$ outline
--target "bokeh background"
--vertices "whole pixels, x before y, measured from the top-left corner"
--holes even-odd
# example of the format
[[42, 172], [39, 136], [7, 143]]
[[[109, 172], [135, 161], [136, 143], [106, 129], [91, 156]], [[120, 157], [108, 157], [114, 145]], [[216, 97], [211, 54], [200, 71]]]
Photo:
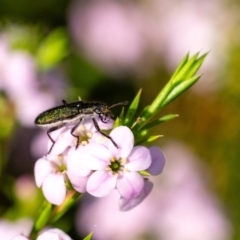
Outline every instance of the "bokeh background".
[[[34, 162], [46, 152], [47, 134], [34, 126], [34, 119], [40, 112], [62, 103], [62, 99], [74, 102], [79, 96], [86, 100], [101, 100], [110, 104], [126, 100], [131, 101], [141, 87], [142, 89], [141, 108], [149, 104], [162, 88], [186, 53], [210, 52], [199, 73], [203, 75], [199, 82], [187, 92], [164, 109], [160, 114], [178, 113], [179, 117], [154, 129], [154, 133], [165, 135], [155, 143], [160, 146], [167, 159], [167, 164], [164, 172], [154, 180], [155, 188], [149, 197], [140, 205], [130, 212], [122, 213], [117, 210], [118, 197], [114, 194], [106, 198], [96, 199], [87, 196], [57, 224], [75, 239], [80, 239], [93, 230], [93, 240], [118, 240], [122, 239], [159, 240], [234, 240], [240, 239], [240, 96], [240, 2], [235, 0], [180, 0], [117, 1], [47, 0], [36, 1], [26, 0], [0, 0], [0, 216], [0, 239], [10, 239], [12, 235], [21, 232], [27, 232], [43, 198], [41, 192], [36, 189], [33, 176]], [[115, 108], [115, 115], [119, 114], [120, 109]]]

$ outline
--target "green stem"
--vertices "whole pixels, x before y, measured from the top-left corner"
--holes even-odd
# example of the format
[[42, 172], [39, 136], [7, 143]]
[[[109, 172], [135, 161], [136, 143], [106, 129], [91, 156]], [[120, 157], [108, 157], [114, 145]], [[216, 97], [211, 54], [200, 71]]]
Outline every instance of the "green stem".
[[40, 210], [38, 215], [35, 220], [31, 231], [29, 237], [32, 239], [36, 239], [38, 235], [39, 232], [46, 226], [54, 223], [59, 219], [77, 202], [81, 196], [81, 193], [79, 193], [74, 190], [69, 190], [66, 197], [64, 201], [60, 206], [56, 206], [46, 201], [43, 204], [43, 205]]

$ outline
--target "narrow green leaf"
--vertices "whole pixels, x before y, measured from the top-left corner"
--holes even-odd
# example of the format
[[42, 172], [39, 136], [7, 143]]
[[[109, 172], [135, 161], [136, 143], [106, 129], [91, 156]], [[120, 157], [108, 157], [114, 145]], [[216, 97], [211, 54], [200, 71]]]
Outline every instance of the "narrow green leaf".
[[153, 101], [151, 105], [150, 105], [142, 112], [140, 116], [142, 119], [143, 123], [149, 119], [156, 113], [160, 110], [161, 106], [161, 105], [164, 101], [168, 95], [171, 91], [173, 87], [172, 88], [172, 83], [168, 82]]
[[187, 62], [189, 58], [189, 53], [187, 53], [180, 63], [179, 65], [173, 74], [170, 80], [170, 81], [175, 78], [176, 78], [176, 76], [184, 66]]
[[114, 124], [113, 129], [121, 125], [119, 117], [118, 116], [115, 120]]
[[190, 77], [191, 77], [189, 73], [190, 71], [194, 66], [197, 60], [196, 60], [199, 54], [200, 53], [197, 53], [191, 57], [185, 64], [181, 69], [176, 75], [175, 78], [171, 78], [171, 81], [174, 82], [182, 81]]
[[169, 114], [167, 115], [166, 115], [149, 123], [145, 125], [144, 124], [144, 129], [149, 129], [162, 123], [173, 119], [179, 116], [178, 114]]
[[123, 106], [120, 114], [118, 117], [119, 118], [121, 123], [124, 121], [124, 114], [125, 110], [124, 112], [125, 108]]
[[38, 215], [35, 220], [30, 234], [29, 236], [34, 239], [36, 239], [38, 232], [46, 226], [48, 222], [50, 216], [54, 207], [52, 204], [46, 201], [43, 204], [43, 205], [39, 211]]
[[152, 135], [154, 136], [150, 136], [147, 140], [147, 144], [148, 143], [152, 142], [161, 137], [163, 137], [163, 135]]
[[171, 102], [177, 97], [188, 89], [195, 83], [199, 80], [200, 76], [195, 76], [185, 81], [180, 82], [172, 91], [165, 100], [162, 104], [161, 107], [163, 107], [170, 103]]
[[206, 53], [204, 54], [196, 60], [194, 64], [191, 68], [190, 70], [189, 68], [188, 77], [190, 77], [194, 76], [199, 69], [203, 63], [203, 62], [205, 59], [208, 53]]
[[147, 107], [146, 105], [142, 111], [139, 116], [142, 118], [145, 118], [146, 113], [147, 115], [148, 109], [150, 105], [147, 105]]
[[91, 240], [92, 236], [93, 233], [91, 232], [90, 234], [86, 236], [83, 240]]
[[143, 176], [146, 176], [147, 177], [152, 175], [147, 171], [145, 170], [142, 170], [138, 172]]
[[126, 114], [125, 120], [124, 121], [124, 125], [131, 126], [133, 122], [133, 119], [136, 113], [139, 103], [142, 90], [143, 89], [140, 89], [130, 105], [128, 110]]
[[147, 137], [142, 139], [138, 141], [136, 141], [135, 145], [146, 144], [154, 141], [161, 137], [163, 137], [163, 135], [152, 135], [154, 136]]
[[142, 121], [137, 125], [137, 129], [141, 129], [149, 120], [165, 106], [194, 84], [199, 78], [199, 76], [194, 76], [195, 74], [202, 64], [207, 54], [202, 55], [198, 59], [199, 53], [197, 53], [190, 58], [187, 54], [184, 58], [168, 83], [164, 87], [153, 101], [151, 105], [144, 109], [140, 116]]

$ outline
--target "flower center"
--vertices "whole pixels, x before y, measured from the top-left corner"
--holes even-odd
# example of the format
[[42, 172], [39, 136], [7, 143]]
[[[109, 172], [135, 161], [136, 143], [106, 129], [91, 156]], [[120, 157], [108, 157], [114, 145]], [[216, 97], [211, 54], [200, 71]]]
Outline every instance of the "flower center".
[[89, 143], [89, 139], [91, 139], [93, 134], [90, 132], [88, 132], [84, 125], [80, 125], [78, 129], [79, 133], [79, 140], [80, 144], [84, 145], [84, 146], [88, 144]]
[[112, 160], [109, 166], [109, 167], [112, 171], [112, 172], [116, 173], [117, 172], [121, 169], [121, 163], [119, 161], [115, 160], [113, 162]]
[[120, 172], [121, 171], [127, 170], [124, 167], [125, 162], [126, 164], [126, 159], [118, 159], [112, 158], [110, 162], [110, 164], [109, 164], [107, 169], [113, 173], [114, 174], [116, 174]]
[[60, 172], [62, 173], [66, 171], [66, 166], [63, 155], [61, 154], [60, 153], [57, 157], [57, 158], [50, 160], [51, 163], [54, 168], [55, 168], [56, 172]]

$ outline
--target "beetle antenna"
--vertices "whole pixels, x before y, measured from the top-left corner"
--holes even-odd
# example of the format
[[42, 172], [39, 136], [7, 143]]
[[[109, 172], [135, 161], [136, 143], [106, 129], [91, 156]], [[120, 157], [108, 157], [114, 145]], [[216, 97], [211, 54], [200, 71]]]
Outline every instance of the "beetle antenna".
[[125, 102], [120, 102], [110, 106], [109, 109], [114, 107], [117, 106], [122, 105], [126, 105], [130, 102], [127, 101], [123, 101]]

